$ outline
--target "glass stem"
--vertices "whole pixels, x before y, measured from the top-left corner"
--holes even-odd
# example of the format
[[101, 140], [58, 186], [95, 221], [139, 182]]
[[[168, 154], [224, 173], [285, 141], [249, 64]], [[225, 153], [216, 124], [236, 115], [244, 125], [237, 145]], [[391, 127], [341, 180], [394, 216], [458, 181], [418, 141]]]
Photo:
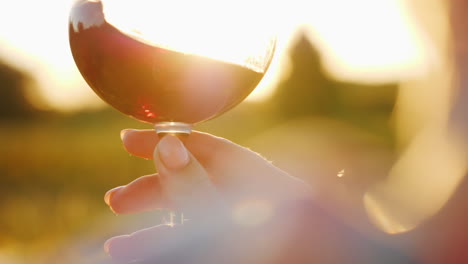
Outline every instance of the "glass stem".
[[168, 217], [169, 215], [169, 219], [168, 221], [165, 217], [163, 221], [164, 223], [165, 224], [170, 226], [183, 225], [189, 220], [184, 217], [184, 213], [182, 212], [170, 211]]
[[154, 125], [155, 131], [156, 131], [158, 135], [163, 136], [167, 134], [171, 134], [185, 136], [190, 134], [192, 130], [192, 125], [190, 124], [185, 123], [181, 122], [159, 122]]
[[[154, 124], [154, 128], [159, 137], [170, 134], [170, 135], [174, 135], [182, 139], [184, 137], [190, 135], [192, 129], [192, 125], [187, 123], [179, 122], [162, 122]], [[168, 225], [172, 226], [177, 225], [183, 225], [186, 220], [184, 216], [183, 212], [169, 211], [169, 221], [165, 221]]]

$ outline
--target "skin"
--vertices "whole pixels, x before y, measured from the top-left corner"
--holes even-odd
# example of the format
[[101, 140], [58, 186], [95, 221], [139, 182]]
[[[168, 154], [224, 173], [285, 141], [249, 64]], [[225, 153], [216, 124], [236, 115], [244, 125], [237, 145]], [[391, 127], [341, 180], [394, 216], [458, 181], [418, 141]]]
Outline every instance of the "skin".
[[[311, 199], [311, 192], [308, 185], [275, 167], [268, 161], [256, 153], [222, 138], [195, 131], [181, 142], [177, 137], [168, 135], [160, 139], [153, 130], [124, 130], [121, 134], [124, 147], [130, 154], [147, 159], [152, 159], [156, 168], [159, 173], [143, 176], [126, 185], [111, 189], [105, 196], [105, 201], [116, 214], [135, 213], [162, 208], [168, 208], [181, 211], [190, 219], [188, 223], [174, 228], [162, 225], [139, 231], [132, 234], [114, 237], [108, 240], [104, 247], [107, 253], [116, 261], [124, 262], [147, 258], [160, 245], [167, 246], [168, 241], [180, 241], [182, 236], [195, 230], [202, 232], [211, 232], [218, 225], [229, 225], [229, 228], [222, 226], [218, 229], [235, 229], [239, 226], [233, 222], [232, 212], [245, 202], [254, 201], [267, 205], [274, 212], [292, 203]], [[254, 232], [260, 232], [256, 237], [268, 237], [268, 232], [262, 233], [262, 228], [256, 228]], [[274, 229], [281, 230], [286, 228], [279, 227]], [[242, 243], [234, 243], [235, 247]]]
[[[105, 199], [113, 211], [119, 214], [136, 213], [161, 208], [179, 209], [189, 213], [191, 220], [207, 220], [204, 215], [210, 214], [210, 218], [216, 218], [213, 214], [225, 215], [244, 200], [257, 199], [265, 201], [277, 208], [295, 201], [312, 199], [307, 185], [275, 167], [256, 153], [223, 139], [199, 132], [195, 132], [183, 141], [189, 152], [185, 155], [179, 152], [163, 154], [167, 160], [161, 160], [161, 154], [157, 146], [160, 140], [154, 132], [149, 130], [126, 130], [123, 134], [123, 143], [129, 154], [152, 160], [160, 173], [141, 177], [125, 186], [119, 187], [108, 192]], [[455, 70], [455, 95], [451, 104], [448, 116], [450, 128], [456, 131], [462, 139], [458, 146], [466, 148], [466, 114], [467, 77], [466, 71], [467, 51], [465, 26], [467, 18], [461, 11], [466, 10], [467, 2], [462, 0], [449, 0], [452, 32]], [[106, 242], [105, 249], [115, 261], [127, 262], [142, 258], [169, 241], [180, 241], [181, 233], [179, 228], [172, 228], [162, 225], [136, 232], [132, 234], [112, 238]], [[442, 259], [461, 259], [465, 256], [446, 255], [428, 250], [424, 241], [419, 243], [426, 263], [443, 263]], [[364, 262], [348, 261], [344, 258], [339, 263], [362, 263]], [[177, 139], [170, 141], [172, 147], [180, 143]], [[254, 242], [247, 240], [241, 242], [253, 246]], [[226, 263], [224, 259], [213, 263]], [[314, 263], [331, 263], [323, 260]], [[336, 243], [332, 243], [334, 248], [340, 248]], [[438, 239], [424, 239], [432, 241], [439, 241]], [[424, 226], [419, 232], [424, 234]], [[282, 263], [300, 263], [292, 261]], [[447, 240], [439, 240], [445, 244]], [[455, 190], [449, 190], [450, 194]], [[427, 215], [433, 215], [432, 211]], [[320, 250], [314, 253], [320, 254]]]

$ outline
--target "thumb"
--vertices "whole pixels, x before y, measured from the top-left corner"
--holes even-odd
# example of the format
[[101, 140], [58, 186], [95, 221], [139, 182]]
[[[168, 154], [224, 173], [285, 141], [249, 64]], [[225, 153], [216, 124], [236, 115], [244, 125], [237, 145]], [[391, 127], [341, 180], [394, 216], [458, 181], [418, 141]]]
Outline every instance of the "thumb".
[[204, 208], [216, 206], [221, 206], [221, 204], [217, 205], [213, 203], [220, 203], [221, 200], [218, 191], [212, 182], [206, 170], [187, 149], [178, 137], [171, 135], [166, 135], [160, 141], [156, 147], [153, 154], [154, 162], [160, 176], [161, 186], [164, 194], [174, 206], [186, 213], [190, 214]]

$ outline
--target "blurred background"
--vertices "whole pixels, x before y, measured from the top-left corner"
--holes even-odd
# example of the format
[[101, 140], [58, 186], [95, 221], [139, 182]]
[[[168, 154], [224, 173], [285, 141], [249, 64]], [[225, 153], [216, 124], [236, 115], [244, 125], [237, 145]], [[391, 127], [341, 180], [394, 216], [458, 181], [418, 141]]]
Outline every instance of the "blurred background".
[[[232, 110], [213, 120], [197, 125], [196, 129], [224, 137], [259, 152], [279, 167], [311, 184], [316, 200], [340, 220], [395, 251], [395, 255], [382, 254], [382, 263], [395, 263], [400, 257], [413, 263], [462, 263], [468, 260], [465, 250], [468, 240], [466, 225], [468, 204], [467, 194], [465, 141], [450, 124], [457, 91], [447, 5], [437, 0], [365, 0], [342, 1], [293, 0], [283, 7], [274, 23], [280, 36], [279, 51], [264, 81], [248, 99]], [[155, 172], [152, 163], [126, 154], [121, 144], [119, 134], [123, 128], [151, 128], [144, 124], [125, 116], [101, 102], [83, 80], [73, 61], [68, 43], [67, 20], [72, 0], [15, 0], [0, 3], [0, 263], [102, 263], [107, 259], [102, 249], [103, 242], [111, 236], [130, 232], [159, 223], [163, 213], [156, 212], [116, 217], [103, 202], [104, 193], [111, 188], [128, 183], [137, 177]], [[462, 112], [457, 120], [464, 120]]]

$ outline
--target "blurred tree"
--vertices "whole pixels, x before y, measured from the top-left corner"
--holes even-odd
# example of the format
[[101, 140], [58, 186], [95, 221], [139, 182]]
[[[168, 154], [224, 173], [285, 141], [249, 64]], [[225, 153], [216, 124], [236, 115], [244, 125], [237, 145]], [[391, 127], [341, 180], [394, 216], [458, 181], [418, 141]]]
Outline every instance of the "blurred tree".
[[278, 84], [275, 94], [270, 102], [275, 115], [282, 121], [309, 116], [324, 117], [348, 122], [352, 125], [372, 130], [378, 130], [378, 133], [391, 134], [390, 130], [389, 121], [396, 99], [397, 83], [381, 84], [370, 84], [343, 82], [336, 80], [329, 76], [323, 67], [319, 53], [307, 37], [305, 32], [299, 32], [289, 51], [292, 68], [289, 78]]
[[[121, 148], [118, 131], [127, 127], [148, 128], [148, 126], [125, 116], [108, 107], [99, 111], [93, 110], [63, 115], [59, 113], [52, 118], [38, 122], [25, 122], [20, 124], [1, 126], [0, 137], [5, 139], [0, 146], [0, 225], [0, 244], [13, 241], [20, 246], [17, 254], [25, 254], [22, 249], [49, 243], [52, 247], [69, 243], [70, 238], [97, 223], [100, 216], [113, 216], [102, 201], [103, 194], [112, 187], [128, 183], [136, 177], [154, 172], [153, 163], [130, 156]], [[268, 102], [257, 104], [244, 103], [217, 118], [196, 127], [198, 129], [228, 138], [242, 144], [254, 135], [264, 132], [292, 119], [313, 116], [342, 120], [353, 125], [371, 123], [385, 131], [389, 131], [387, 123], [395, 100], [396, 85], [368, 85], [340, 82], [328, 76], [322, 66], [319, 53], [303, 34], [294, 42], [289, 51], [293, 67], [289, 78], [280, 83], [274, 98]], [[5, 120], [26, 120], [40, 113], [34, 106], [30, 96], [35, 84], [30, 75], [0, 62], [0, 123]], [[106, 225], [93, 234], [87, 234], [86, 241], [101, 236], [113, 227]], [[104, 238], [98, 238], [99, 252]], [[123, 218], [122, 223], [129, 219]]]
[[32, 77], [26, 73], [19, 70], [1, 61], [0, 62], [0, 120], [11, 120], [31, 118], [39, 112], [29, 99], [28, 94], [35, 84], [35, 83]]

